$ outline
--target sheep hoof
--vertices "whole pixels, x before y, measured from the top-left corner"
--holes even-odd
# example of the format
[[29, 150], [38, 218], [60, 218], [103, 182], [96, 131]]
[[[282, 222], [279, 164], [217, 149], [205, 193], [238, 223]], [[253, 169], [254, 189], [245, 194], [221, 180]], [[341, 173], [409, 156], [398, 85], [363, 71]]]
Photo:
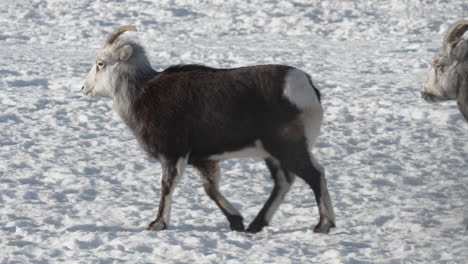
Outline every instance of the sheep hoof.
[[244, 228], [243, 220], [242, 216], [234, 215], [228, 217], [228, 220], [230, 224], [230, 228], [232, 231], [243, 232], [245, 231], [245, 226]]
[[148, 227], [147, 230], [156, 231], [166, 230], [167, 228], [166, 224], [163, 222], [157, 222], [156, 221], [152, 222]]
[[324, 220], [323, 222], [322, 220], [315, 226], [314, 231], [316, 233], [321, 233], [328, 234], [331, 228], [332, 228], [336, 227], [334, 223], [328, 220]]
[[232, 223], [230, 224], [230, 228], [232, 231], [243, 232], [245, 231], [245, 228], [243, 223], [241, 222], [237, 222], [239, 223]]
[[249, 226], [246, 232], [251, 233], [257, 233], [261, 231], [262, 231], [263, 228], [268, 225], [266, 222], [262, 221], [256, 221], [254, 220]]

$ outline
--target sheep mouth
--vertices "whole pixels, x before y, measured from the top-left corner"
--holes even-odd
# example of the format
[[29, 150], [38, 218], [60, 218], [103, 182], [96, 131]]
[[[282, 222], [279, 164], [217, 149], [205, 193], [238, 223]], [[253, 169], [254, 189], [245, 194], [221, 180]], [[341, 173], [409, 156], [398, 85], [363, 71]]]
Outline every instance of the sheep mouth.
[[82, 92], [85, 96], [90, 97], [91, 97], [91, 94], [93, 90], [92, 89], [88, 90], [82, 89]]
[[421, 95], [422, 99], [423, 99], [427, 102], [431, 103], [435, 103], [443, 101], [447, 101], [448, 99], [441, 96], [438, 96], [430, 93], [422, 92]]

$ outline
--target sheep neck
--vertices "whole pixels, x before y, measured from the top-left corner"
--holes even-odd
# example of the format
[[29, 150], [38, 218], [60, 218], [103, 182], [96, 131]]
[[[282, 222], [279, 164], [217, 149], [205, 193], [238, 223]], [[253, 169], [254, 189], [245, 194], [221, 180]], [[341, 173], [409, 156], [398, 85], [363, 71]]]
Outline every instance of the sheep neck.
[[134, 103], [144, 92], [147, 86], [146, 83], [151, 79], [155, 77], [158, 73], [152, 69], [134, 78], [128, 78], [128, 76], [123, 75], [120, 82], [120, 86], [113, 98], [114, 104], [116, 110], [120, 116], [125, 122], [130, 129], [134, 130], [137, 125], [136, 119], [132, 110], [132, 107]]

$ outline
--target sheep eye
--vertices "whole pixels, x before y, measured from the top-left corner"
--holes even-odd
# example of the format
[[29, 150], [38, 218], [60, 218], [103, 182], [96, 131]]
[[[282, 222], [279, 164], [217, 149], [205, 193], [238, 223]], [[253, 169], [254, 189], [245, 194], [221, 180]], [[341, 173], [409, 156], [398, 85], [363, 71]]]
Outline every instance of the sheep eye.
[[97, 62], [98, 69], [99, 68], [103, 68], [105, 65], [105, 63], [101, 61]]
[[436, 64], [435, 67], [439, 70], [443, 70], [444, 66], [445, 65], [440, 64]]

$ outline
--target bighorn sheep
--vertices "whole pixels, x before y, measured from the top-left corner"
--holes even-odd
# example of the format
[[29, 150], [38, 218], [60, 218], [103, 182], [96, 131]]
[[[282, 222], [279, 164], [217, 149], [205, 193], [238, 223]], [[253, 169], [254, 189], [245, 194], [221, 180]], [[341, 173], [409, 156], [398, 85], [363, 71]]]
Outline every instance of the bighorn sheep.
[[200, 173], [205, 191], [227, 218], [233, 231], [244, 231], [243, 217], [219, 191], [220, 171], [218, 163], [224, 159], [244, 157], [263, 157], [274, 181], [272, 193], [246, 232], [258, 232], [270, 223], [272, 217], [292, 185], [296, 175], [304, 180], [313, 190], [319, 210], [320, 219], [313, 231], [328, 233], [330, 228], [335, 226], [335, 218], [324, 175], [324, 170], [309, 151], [319, 134], [323, 115], [319, 92], [314, 86], [309, 76], [300, 70], [284, 65], [267, 65], [228, 69], [218, 69], [197, 65], [173, 66], [159, 73], [153, 70], [143, 48], [136, 42], [119, 36], [126, 31], [138, 31], [132, 26], [124, 26], [111, 33], [98, 55], [82, 89], [83, 93], [90, 97], [111, 97], [117, 112], [136, 137], [143, 149], [151, 156], [160, 161], [162, 168], [161, 198], [156, 219], [149, 225], [148, 230], [165, 230], [169, 224], [171, 197], [175, 187], [181, 178], [187, 164], [192, 165]]
[[467, 122], [468, 120], [468, 41], [462, 38], [463, 34], [468, 30], [468, 20], [458, 20], [451, 26], [446, 35], [442, 46], [439, 50], [433, 61], [429, 74], [421, 92], [421, 96], [427, 101], [434, 102], [449, 100], [457, 100], [458, 107]]

